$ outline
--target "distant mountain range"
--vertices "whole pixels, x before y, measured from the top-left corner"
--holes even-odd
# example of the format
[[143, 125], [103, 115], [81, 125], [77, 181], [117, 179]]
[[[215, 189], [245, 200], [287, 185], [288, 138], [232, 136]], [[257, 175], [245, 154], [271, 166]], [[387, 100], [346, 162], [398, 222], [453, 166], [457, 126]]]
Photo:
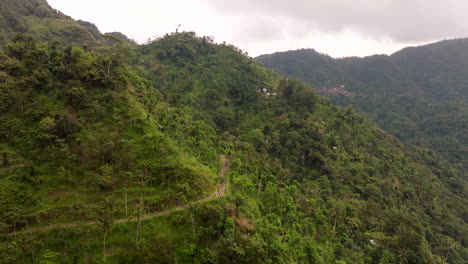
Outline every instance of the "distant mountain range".
[[313, 86], [323, 95], [328, 97], [335, 103], [343, 106], [352, 105], [386, 130], [406, 142], [436, 150], [459, 167], [468, 169], [468, 39], [453, 39], [422, 46], [406, 48], [391, 55], [376, 55], [362, 58], [354, 57], [336, 59], [311, 49], [282, 52], [256, 57], [257, 61], [279, 73], [289, 77], [299, 79]]

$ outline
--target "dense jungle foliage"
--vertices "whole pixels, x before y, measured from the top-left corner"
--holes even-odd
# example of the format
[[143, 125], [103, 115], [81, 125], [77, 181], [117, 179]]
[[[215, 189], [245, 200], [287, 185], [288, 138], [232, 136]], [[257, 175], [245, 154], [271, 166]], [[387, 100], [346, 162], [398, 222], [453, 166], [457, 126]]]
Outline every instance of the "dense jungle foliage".
[[[89, 45], [86, 39], [78, 39], [67, 45], [63, 39], [44, 42], [30, 34], [15, 35], [0, 50], [0, 231], [0, 263], [461, 263], [468, 259], [467, 187], [462, 174], [432, 151], [404, 145], [352, 109], [335, 106], [298, 81], [282, 77], [265, 68], [234, 46], [214, 43], [212, 37], [199, 37], [191, 32], [172, 33], [143, 45], [136, 45], [117, 34], [101, 36], [110, 41]], [[228, 195], [203, 202], [193, 202], [214, 193], [220, 181], [227, 181]], [[188, 208], [140, 221], [141, 216], [190, 203]], [[220, 154], [227, 155], [230, 165], [226, 179], [219, 177]], [[75, 225], [48, 229], [36, 229], [58, 224]], [[129, 218], [136, 221], [115, 221]]]
[[[468, 171], [468, 90], [466, 85], [468, 81], [468, 39], [454, 39], [418, 47], [406, 48], [390, 56], [378, 55], [362, 58], [343, 58], [335, 59], [312, 50], [302, 50], [263, 55], [257, 58], [259, 62], [281, 74], [304, 81], [319, 89], [336, 104], [344, 106], [353, 105], [382, 128], [407, 143], [433, 149], [464, 171]], [[351, 96], [325, 92], [331, 88], [338, 87], [343, 84]]]

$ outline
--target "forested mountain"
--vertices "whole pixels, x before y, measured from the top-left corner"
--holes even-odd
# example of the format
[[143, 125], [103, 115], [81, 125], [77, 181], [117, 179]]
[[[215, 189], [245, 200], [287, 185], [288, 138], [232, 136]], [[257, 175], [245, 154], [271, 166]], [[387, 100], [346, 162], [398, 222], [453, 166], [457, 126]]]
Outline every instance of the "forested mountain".
[[421, 88], [426, 96], [439, 101], [448, 101], [468, 104], [468, 38], [462, 39], [448, 40], [419, 47], [407, 48], [395, 53], [391, 57], [411, 78], [412, 81]]
[[262, 55], [256, 59], [263, 64], [286, 76], [299, 79], [312, 85], [335, 103], [343, 106], [353, 105], [382, 128], [408, 143], [433, 149], [440, 153], [463, 170], [468, 172], [468, 39], [454, 39], [419, 47], [406, 48], [390, 56], [378, 55], [362, 58], [345, 58], [335, 59], [312, 50], [302, 50], [277, 53], [270, 55]]
[[[0, 263], [446, 263], [465, 263], [468, 257], [467, 200], [466, 184], [461, 173], [430, 150], [406, 146], [351, 109], [335, 106], [298, 81], [285, 78], [265, 68], [234, 46], [214, 43], [211, 37], [199, 37], [191, 32], [172, 33], [143, 45], [136, 45], [115, 33], [113, 40], [86, 45], [89, 39], [76, 38], [69, 44], [65, 44], [75, 33], [64, 29], [55, 39], [44, 43], [42, 35], [20, 34], [12, 36], [0, 50], [0, 231]], [[220, 186], [227, 187], [226, 196]]]
[[51, 8], [46, 0], [0, 0], [0, 44], [5, 44], [14, 34], [19, 33], [31, 36], [38, 40], [47, 41], [53, 40], [65, 43], [81, 44], [84, 43], [89, 46], [94, 47], [100, 44], [111, 44], [114, 40], [113, 36], [120, 40], [122, 37], [125, 42], [132, 42], [124, 35], [116, 32], [102, 35], [94, 24], [80, 20], [76, 21], [58, 11]]

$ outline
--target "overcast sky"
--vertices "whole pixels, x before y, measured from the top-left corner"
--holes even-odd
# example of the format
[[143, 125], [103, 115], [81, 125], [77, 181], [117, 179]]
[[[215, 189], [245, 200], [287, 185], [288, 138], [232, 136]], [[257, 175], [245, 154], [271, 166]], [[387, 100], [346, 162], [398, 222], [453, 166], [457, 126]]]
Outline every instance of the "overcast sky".
[[181, 30], [196, 31], [198, 35], [214, 36], [216, 42], [224, 41], [235, 45], [254, 56], [262, 54], [301, 48], [312, 48], [335, 57], [352, 56], [361, 56], [384, 53], [388, 54], [410, 45], [416, 45], [446, 39], [468, 37], [468, 18], [465, 13], [468, 8], [468, 1], [464, 0], [165, 0], [47, 0], [51, 6], [76, 19], [80, 19], [95, 23], [102, 32], [120, 31], [141, 44], [149, 38], [153, 38], [175, 30], [181, 23]]

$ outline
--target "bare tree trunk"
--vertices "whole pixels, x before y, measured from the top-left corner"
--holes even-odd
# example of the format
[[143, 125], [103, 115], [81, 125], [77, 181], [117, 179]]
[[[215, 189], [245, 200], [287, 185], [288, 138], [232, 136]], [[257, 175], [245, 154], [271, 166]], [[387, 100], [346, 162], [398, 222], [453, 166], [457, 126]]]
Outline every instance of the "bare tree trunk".
[[9, 159], [8, 161], [8, 156], [7, 152], [4, 152], [3, 154], [3, 158], [2, 167], [6, 168], [10, 166]]
[[110, 74], [111, 61], [109, 60], [107, 72], [107, 75], [109, 78]]
[[103, 244], [103, 261], [105, 264], [106, 260], [106, 231], [104, 231]]
[[336, 225], [338, 216], [335, 216], [333, 228], [333, 231], [332, 232], [334, 237], [335, 233]]
[[126, 188], [124, 188], [125, 194], [125, 215], [127, 219], [128, 216], [128, 208], [127, 197], [127, 193]]
[[137, 218], [137, 234], [136, 239], [137, 245], [139, 244], [140, 228], [140, 210], [138, 207]]
[[190, 216], [191, 214], [191, 219], [192, 231], [193, 235], [195, 235], [195, 231], [194, 222], [193, 214], [191, 212]]
[[85, 205], [86, 195], [86, 178], [83, 178], [83, 202]]
[[261, 175], [257, 188], [256, 200], [257, 199], [258, 199], [259, 194], [262, 183], [263, 176], [263, 172], [262, 171]]
[[[82, 248], [83, 250], [84, 264], [88, 264], [88, 260], [87, 249], [84, 245]], [[87, 247], [87, 237], [86, 240], [85, 244]]]
[[139, 248], [139, 243], [141, 232], [141, 216], [142, 206], [143, 200], [142, 202], [143, 196], [143, 189], [141, 189], [140, 196], [140, 202], [137, 209], [137, 244]]

